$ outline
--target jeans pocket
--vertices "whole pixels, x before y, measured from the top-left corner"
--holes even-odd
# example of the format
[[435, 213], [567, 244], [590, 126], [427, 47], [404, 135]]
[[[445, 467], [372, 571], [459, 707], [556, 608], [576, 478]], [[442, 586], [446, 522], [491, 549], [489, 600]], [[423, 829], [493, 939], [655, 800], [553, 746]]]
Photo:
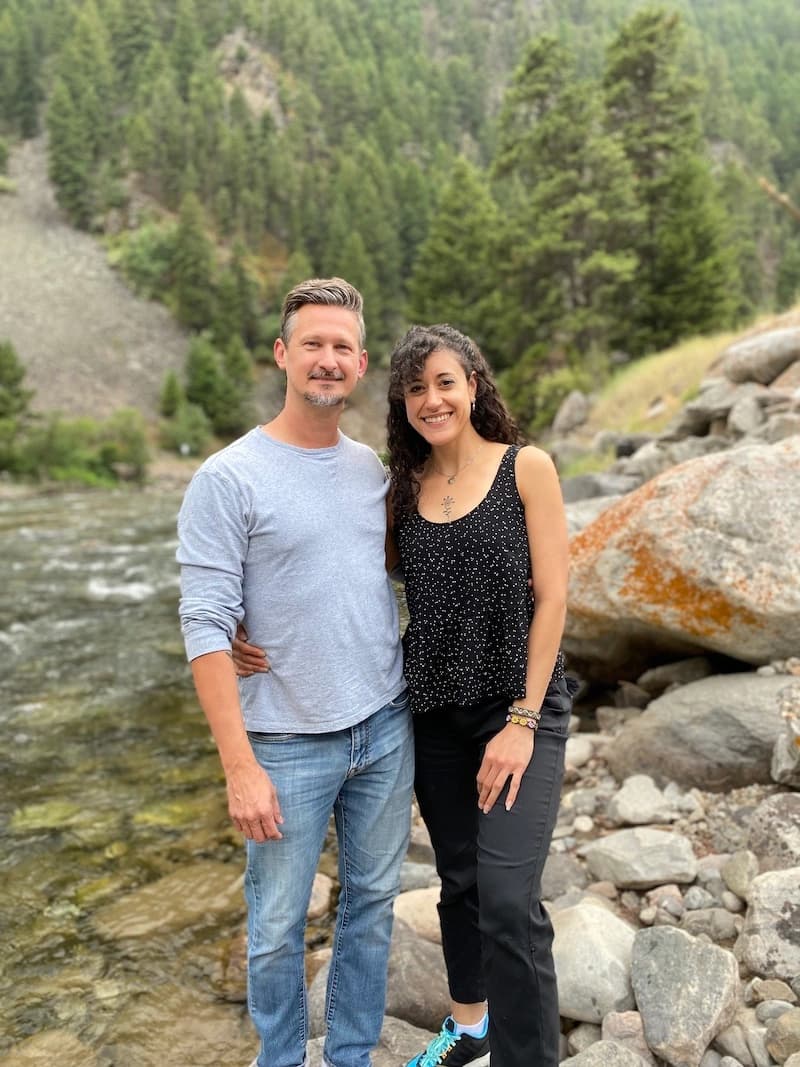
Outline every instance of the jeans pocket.
[[410, 701], [410, 696], [408, 688], [406, 687], [392, 700], [385, 706], [394, 709], [398, 709], [407, 707]]

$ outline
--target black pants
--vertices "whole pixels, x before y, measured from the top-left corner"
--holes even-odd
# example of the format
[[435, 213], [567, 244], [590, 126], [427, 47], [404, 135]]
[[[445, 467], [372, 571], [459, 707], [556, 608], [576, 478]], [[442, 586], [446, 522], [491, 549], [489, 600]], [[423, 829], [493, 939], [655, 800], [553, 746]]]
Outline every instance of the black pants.
[[558, 998], [552, 952], [553, 928], [540, 900], [542, 873], [558, 811], [571, 700], [571, 681], [564, 679], [549, 684], [533, 754], [511, 812], [504, 810], [505, 788], [488, 815], [479, 811], [476, 778], [486, 743], [504, 726], [509, 700], [505, 698], [470, 707], [448, 707], [415, 717], [416, 791], [421, 813], [430, 834], [442, 887], [439, 909], [443, 947], [451, 997], [457, 1002], [476, 1003], [488, 998], [492, 1067], [557, 1067], [559, 1044]]

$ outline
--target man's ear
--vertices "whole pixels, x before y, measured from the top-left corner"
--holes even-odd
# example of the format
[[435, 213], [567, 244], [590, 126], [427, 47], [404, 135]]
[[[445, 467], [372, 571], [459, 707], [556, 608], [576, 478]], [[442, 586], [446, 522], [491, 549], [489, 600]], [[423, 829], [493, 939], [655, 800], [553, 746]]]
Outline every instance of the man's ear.
[[357, 376], [359, 379], [363, 377], [367, 369], [368, 363], [368, 354], [366, 350], [362, 350], [359, 357], [358, 369]]
[[274, 341], [273, 352], [276, 365], [281, 369], [285, 369], [286, 353], [286, 347], [282, 339], [279, 338]]

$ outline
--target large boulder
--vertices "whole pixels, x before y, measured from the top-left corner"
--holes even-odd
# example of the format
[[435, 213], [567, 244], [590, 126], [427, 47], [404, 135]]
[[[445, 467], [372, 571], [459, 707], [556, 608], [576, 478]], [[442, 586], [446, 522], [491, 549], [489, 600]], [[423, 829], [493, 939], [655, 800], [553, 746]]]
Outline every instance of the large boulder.
[[755, 665], [792, 656], [800, 645], [800, 439], [797, 435], [776, 445], [752, 445], [691, 460], [661, 474], [614, 504], [572, 538], [569, 608], [564, 644], [572, 665], [586, 676], [609, 680], [635, 676], [655, 658], [707, 648]]
[[773, 382], [788, 367], [800, 359], [800, 327], [787, 327], [768, 331], [732, 344], [722, 353], [722, 365], [725, 376], [732, 382], [757, 382], [767, 385]]
[[749, 785], [754, 782], [770, 783], [773, 746], [785, 728], [780, 711], [780, 695], [786, 684], [786, 676], [762, 677], [752, 671], [705, 678], [667, 693], [652, 701], [642, 714], [628, 721], [604, 751], [611, 771], [620, 782], [632, 775], [651, 775], [662, 787], [672, 780], [686, 789], [701, 783], [704, 788], [717, 791]]

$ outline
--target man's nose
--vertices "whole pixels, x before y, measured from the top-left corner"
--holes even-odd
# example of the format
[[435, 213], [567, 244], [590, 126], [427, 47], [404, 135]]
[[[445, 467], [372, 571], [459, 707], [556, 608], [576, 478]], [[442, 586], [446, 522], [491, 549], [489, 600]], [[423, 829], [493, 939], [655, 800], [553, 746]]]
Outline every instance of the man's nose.
[[335, 348], [331, 345], [324, 345], [321, 349], [318, 355], [318, 362], [320, 366], [326, 369], [336, 369], [338, 362]]

